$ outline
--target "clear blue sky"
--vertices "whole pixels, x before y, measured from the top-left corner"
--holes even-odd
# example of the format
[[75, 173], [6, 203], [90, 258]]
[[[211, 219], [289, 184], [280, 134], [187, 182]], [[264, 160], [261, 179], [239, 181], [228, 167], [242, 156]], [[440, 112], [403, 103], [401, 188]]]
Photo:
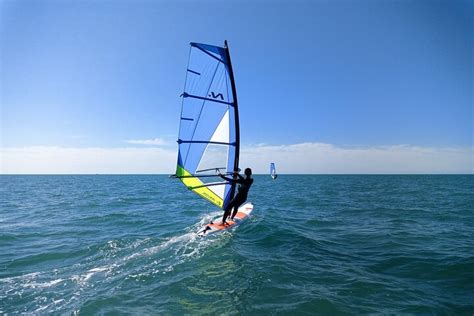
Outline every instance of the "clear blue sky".
[[234, 66], [241, 114], [242, 143], [291, 144], [305, 142], [320, 142], [348, 146], [362, 146], [407, 144], [425, 146], [472, 146], [473, 104], [473, 3], [461, 1], [230, 1], [14, 1], [2, 0], [0, 30], [1, 64], [1, 127], [3, 147], [35, 146], [106, 147], [124, 146], [124, 140], [162, 137], [175, 141], [178, 131], [180, 105], [190, 41], [220, 45], [228, 39]]

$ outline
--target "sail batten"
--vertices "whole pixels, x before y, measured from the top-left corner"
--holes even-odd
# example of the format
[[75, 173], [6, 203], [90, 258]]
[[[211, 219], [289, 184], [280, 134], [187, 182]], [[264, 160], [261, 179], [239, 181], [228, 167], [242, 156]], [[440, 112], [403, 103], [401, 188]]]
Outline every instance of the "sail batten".
[[226, 145], [235, 146], [236, 144], [235, 142], [231, 143], [225, 142], [209, 141], [195, 140], [183, 140], [180, 139], [177, 141], [179, 144], [184, 143], [194, 143], [211, 144]]
[[194, 98], [207, 101], [219, 103], [233, 106], [233, 103], [223, 101], [215, 99], [208, 98], [199, 96], [193, 95], [187, 93], [183, 93], [183, 98], [188, 98], [186, 97]]
[[225, 208], [235, 191], [235, 185], [228, 182], [219, 182], [218, 173], [222, 171], [227, 175], [232, 175], [234, 171], [238, 171], [239, 141], [239, 133], [237, 103], [235, 86], [227, 43], [222, 47], [196, 43], [191, 43], [184, 90], [182, 94], [182, 104], [178, 142], [179, 148], [176, 175], [187, 188], [221, 208]]

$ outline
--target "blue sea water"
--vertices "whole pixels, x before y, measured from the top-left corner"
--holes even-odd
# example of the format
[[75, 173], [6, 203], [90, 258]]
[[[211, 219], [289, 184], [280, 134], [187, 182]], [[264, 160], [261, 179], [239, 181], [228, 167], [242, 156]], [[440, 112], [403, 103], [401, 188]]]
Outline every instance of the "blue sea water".
[[216, 208], [184, 188], [179, 181], [160, 175], [117, 175], [9, 176], [0, 176], [0, 314], [30, 313], [119, 314], [314, 314], [328, 315], [361, 314], [438, 314], [473, 315], [474, 308], [474, 175], [280, 175], [276, 181], [264, 175], [256, 176], [248, 199], [255, 204], [253, 216], [237, 228], [214, 236], [199, 238], [194, 233], [210, 218], [220, 213]]

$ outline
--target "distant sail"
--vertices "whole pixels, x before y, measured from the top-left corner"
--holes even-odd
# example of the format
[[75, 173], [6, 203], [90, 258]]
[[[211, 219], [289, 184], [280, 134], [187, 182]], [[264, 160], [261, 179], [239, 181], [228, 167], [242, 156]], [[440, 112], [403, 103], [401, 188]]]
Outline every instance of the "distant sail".
[[275, 165], [273, 162], [270, 165], [270, 174], [273, 179], [276, 179], [278, 175], [277, 176]]
[[240, 171], [238, 167], [240, 142], [237, 100], [232, 68], [226, 41], [224, 47], [213, 46], [205, 44], [191, 43], [190, 51], [182, 102], [178, 143], [179, 147], [176, 175], [188, 189], [221, 208], [225, 208], [235, 193], [235, 185], [223, 180], [218, 176], [219, 172], [230, 175], [235, 171]]

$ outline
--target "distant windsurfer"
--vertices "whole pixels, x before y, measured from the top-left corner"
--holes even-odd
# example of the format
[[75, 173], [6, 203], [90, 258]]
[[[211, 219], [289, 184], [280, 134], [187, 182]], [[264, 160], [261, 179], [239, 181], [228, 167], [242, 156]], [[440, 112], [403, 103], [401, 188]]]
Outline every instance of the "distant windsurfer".
[[232, 212], [231, 220], [233, 220], [237, 213], [239, 207], [247, 200], [248, 192], [253, 182], [252, 176], [252, 172], [250, 168], [246, 168], [244, 172], [245, 178], [236, 172], [234, 173], [237, 177], [237, 179], [229, 178], [221, 174], [220, 173], [220, 177], [230, 182], [238, 184], [238, 191], [234, 198], [230, 201], [225, 210], [222, 221], [222, 225], [227, 224], [226, 221], [232, 209], [233, 209], [233, 214]]

